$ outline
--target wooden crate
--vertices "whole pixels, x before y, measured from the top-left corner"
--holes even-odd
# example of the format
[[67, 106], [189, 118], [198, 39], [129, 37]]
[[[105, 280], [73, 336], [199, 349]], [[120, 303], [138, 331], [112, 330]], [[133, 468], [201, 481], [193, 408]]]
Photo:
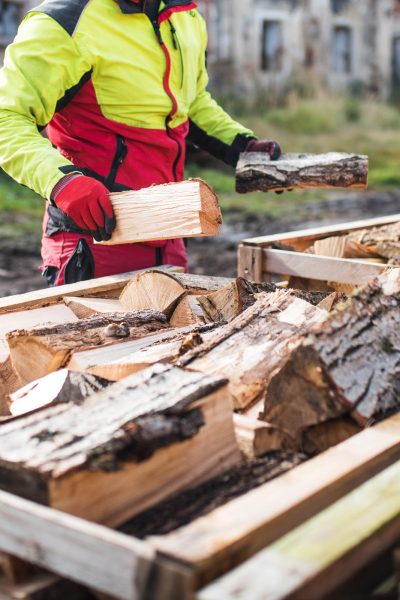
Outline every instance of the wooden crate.
[[[366, 229], [386, 225], [400, 221], [400, 213], [389, 216], [338, 224], [324, 227], [281, 233], [269, 236], [244, 239], [238, 248], [238, 275], [257, 282], [270, 281], [274, 275], [335, 282], [342, 284], [364, 284], [387, 269], [387, 265], [356, 259], [343, 259], [307, 254], [302, 251], [317, 240], [330, 236], [348, 233], [360, 229]], [[274, 244], [288, 245], [294, 247], [296, 251], [281, 250], [272, 248]]]
[[[134, 600], [190, 600], [203, 593], [202, 588], [261, 552], [298, 528], [338, 501], [400, 461], [400, 415], [396, 415], [379, 424], [365, 430], [333, 448], [214, 510], [167, 535], [154, 536], [141, 540], [110, 528], [46, 507], [5, 492], [0, 492], [0, 551], [20, 558], [56, 574], [115, 598]], [[66, 295], [88, 295], [101, 290], [102, 295], [120, 289], [130, 275], [114, 277], [109, 288], [106, 279], [66, 286], [62, 289], [33, 293], [34, 306], [42, 306]], [[32, 294], [0, 300], [0, 311], [11, 312], [32, 305]], [[393, 531], [382, 537], [382, 528], [378, 527], [371, 533], [379, 539], [379, 554], [388, 549], [393, 540]], [[365, 566], [371, 558], [371, 553], [360, 553], [356, 568]], [[400, 519], [400, 504], [393, 503], [390, 522]]]

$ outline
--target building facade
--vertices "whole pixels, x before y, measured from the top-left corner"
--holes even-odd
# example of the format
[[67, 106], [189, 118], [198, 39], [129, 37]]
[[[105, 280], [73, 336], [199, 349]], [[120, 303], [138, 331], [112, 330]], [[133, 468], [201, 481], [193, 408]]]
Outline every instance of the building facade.
[[226, 90], [234, 90], [246, 98], [273, 89], [278, 91], [288, 89], [297, 81], [303, 85], [318, 83], [335, 90], [347, 88], [351, 84], [360, 86], [367, 91], [386, 97], [396, 88], [400, 87], [400, 0], [200, 0], [199, 5], [209, 24], [209, 52], [208, 61], [212, 84]]

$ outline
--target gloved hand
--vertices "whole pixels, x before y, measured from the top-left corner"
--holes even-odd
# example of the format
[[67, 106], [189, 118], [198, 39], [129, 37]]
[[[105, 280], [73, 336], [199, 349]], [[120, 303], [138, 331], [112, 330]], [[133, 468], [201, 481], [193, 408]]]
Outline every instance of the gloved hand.
[[116, 221], [107, 188], [100, 182], [93, 178], [82, 175], [75, 176], [71, 175], [66, 178], [57, 184], [52, 193], [52, 199], [55, 206], [61, 210], [67, 215], [82, 229], [89, 232], [96, 241], [109, 240], [116, 225]]
[[279, 143], [273, 140], [263, 140], [251, 139], [248, 143], [245, 150], [247, 152], [260, 152], [269, 154], [272, 160], [276, 160], [282, 155], [281, 148]]

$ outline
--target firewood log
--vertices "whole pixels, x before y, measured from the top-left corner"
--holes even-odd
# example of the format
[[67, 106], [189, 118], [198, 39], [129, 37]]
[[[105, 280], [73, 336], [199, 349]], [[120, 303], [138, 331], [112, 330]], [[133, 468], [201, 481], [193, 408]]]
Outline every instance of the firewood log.
[[174, 327], [181, 327], [193, 324], [205, 323], [206, 321], [201, 304], [200, 303], [201, 296], [196, 296], [193, 294], [185, 294], [179, 301], [170, 319], [170, 325]]
[[217, 235], [222, 219], [217, 197], [211, 187], [201, 179], [194, 179], [183, 182], [152, 186], [144, 189], [110, 194], [117, 224], [110, 241], [100, 243], [107, 245], [170, 239], [185, 237]]
[[368, 157], [341, 153], [331, 153], [318, 155], [302, 154], [290, 154], [282, 155], [280, 159], [272, 162], [266, 153], [245, 153], [240, 155], [236, 170], [236, 192], [245, 193], [255, 191], [281, 191], [297, 188], [331, 188], [342, 187], [347, 188], [352, 187], [363, 188], [367, 186], [368, 166]]
[[18, 417], [0, 427], [0, 488], [43, 504], [95, 521], [114, 526], [168, 497], [219, 474], [239, 463], [240, 459], [233, 428], [231, 400], [223, 379], [164, 365], [158, 365], [117, 383], [77, 404], [72, 402], [51, 406], [22, 417]]
[[210, 277], [187, 274], [177, 274], [167, 273], [156, 270], [150, 270], [138, 275], [129, 282], [122, 292], [120, 298], [121, 303], [126, 310], [145, 310], [149, 309], [161, 311], [169, 318], [175, 309], [179, 301], [186, 293], [195, 294], [202, 294], [219, 289], [225, 286], [230, 280], [226, 278]]
[[271, 380], [267, 390], [264, 419], [282, 428], [299, 441], [310, 427], [348, 415], [361, 427], [365, 427], [393, 411], [399, 410], [400, 368], [400, 294], [398, 290], [398, 281], [394, 280], [385, 288], [375, 281], [353, 297], [347, 308], [333, 313], [323, 326], [318, 327], [299, 345], [290, 353], [285, 363]]
[[240, 449], [243, 455], [250, 460], [261, 456], [273, 450], [292, 450], [294, 447], [294, 443], [284, 431], [268, 423], [242, 415], [234, 414], [235, 435]]
[[158, 312], [145, 311], [134, 313], [120, 313], [89, 317], [78, 322], [11, 332], [5, 335], [9, 346], [13, 366], [23, 384], [28, 383], [64, 366], [68, 361], [73, 351], [101, 345], [118, 343], [122, 339], [126, 340], [139, 338], [158, 330], [168, 327], [165, 316]]
[[112, 313], [123, 312], [124, 308], [118, 299], [110, 298], [84, 298], [69, 296], [63, 298], [65, 305], [80, 319], [85, 318], [100, 313]]
[[29, 383], [9, 396], [9, 410], [12, 415], [16, 416], [24, 414], [51, 404], [65, 403], [71, 401], [78, 402], [110, 385], [110, 381], [88, 374], [69, 371], [66, 369], [60, 369], [42, 378]]
[[280, 290], [269, 294], [260, 294], [255, 304], [212, 334], [207, 341], [184, 354], [177, 364], [206, 373], [218, 374], [229, 379], [229, 387], [234, 400], [235, 410], [242, 410], [249, 406], [262, 396], [270, 377], [286, 357], [289, 350], [298, 344], [302, 335], [314, 324], [326, 318], [326, 312], [294, 296], [290, 291]]

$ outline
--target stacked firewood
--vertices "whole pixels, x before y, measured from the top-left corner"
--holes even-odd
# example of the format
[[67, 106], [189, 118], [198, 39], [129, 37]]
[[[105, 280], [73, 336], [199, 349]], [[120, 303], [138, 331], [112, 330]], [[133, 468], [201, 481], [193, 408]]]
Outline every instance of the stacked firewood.
[[246, 457], [254, 458], [272, 450], [318, 453], [399, 409], [400, 363], [400, 275], [396, 269], [383, 280], [373, 282], [349, 300], [337, 293], [303, 292], [267, 284], [254, 284], [240, 278], [231, 280], [150, 270], [134, 277], [117, 298], [66, 297], [60, 304], [0, 316], [1, 347], [0, 390], [0, 488], [89, 519], [116, 525], [169, 497], [235, 467]]

